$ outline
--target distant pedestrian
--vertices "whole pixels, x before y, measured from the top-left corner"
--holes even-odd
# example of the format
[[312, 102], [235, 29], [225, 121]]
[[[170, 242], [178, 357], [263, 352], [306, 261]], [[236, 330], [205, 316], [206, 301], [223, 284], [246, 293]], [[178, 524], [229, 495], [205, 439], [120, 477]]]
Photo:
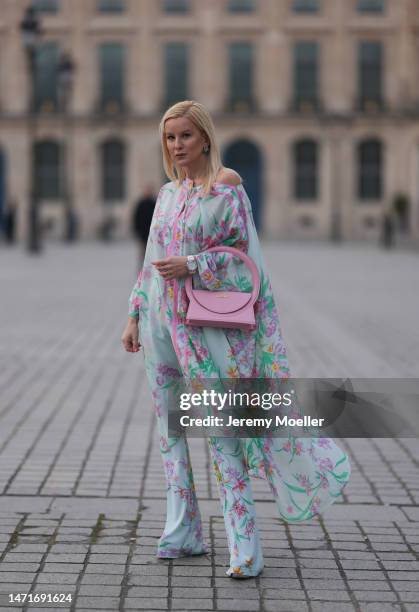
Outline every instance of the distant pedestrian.
[[6, 243], [11, 244], [15, 243], [16, 235], [16, 226], [17, 206], [15, 198], [10, 198], [7, 202], [6, 207], [3, 213], [3, 222], [4, 234]]
[[392, 248], [394, 241], [394, 226], [392, 217], [390, 212], [386, 211], [383, 216], [382, 223], [382, 233], [381, 238], [382, 246], [387, 249]]
[[146, 186], [146, 187], [142, 196], [138, 201], [134, 209], [132, 220], [132, 230], [138, 242], [139, 250], [139, 259], [140, 263], [139, 267], [141, 268], [143, 263], [150, 227], [154, 211], [156, 200], [155, 190], [151, 184]]

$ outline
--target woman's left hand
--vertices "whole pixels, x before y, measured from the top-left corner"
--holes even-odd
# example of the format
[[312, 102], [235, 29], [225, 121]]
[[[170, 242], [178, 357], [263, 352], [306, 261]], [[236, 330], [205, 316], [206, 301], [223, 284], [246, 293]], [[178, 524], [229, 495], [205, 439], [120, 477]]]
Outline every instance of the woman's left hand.
[[175, 278], [180, 278], [190, 275], [186, 265], [187, 261], [187, 256], [170, 256], [163, 259], [150, 262], [156, 267], [160, 274], [165, 280], [169, 280]]

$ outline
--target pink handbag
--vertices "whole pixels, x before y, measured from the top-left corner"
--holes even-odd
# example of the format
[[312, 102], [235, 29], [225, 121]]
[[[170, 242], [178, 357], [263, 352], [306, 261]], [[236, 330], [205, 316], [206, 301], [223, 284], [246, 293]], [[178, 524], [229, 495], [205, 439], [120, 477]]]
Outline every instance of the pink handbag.
[[192, 276], [186, 277], [185, 287], [189, 300], [189, 304], [186, 316], [186, 324], [201, 326], [231, 328], [238, 328], [246, 330], [252, 330], [256, 328], [254, 309], [254, 304], [258, 297], [260, 288], [260, 279], [256, 265], [250, 257], [238, 249], [227, 246], [215, 246], [204, 252], [211, 252], [226, 251], [240, 258], [248, 267], [252, 273], [253, 288], [252, 292], [226, 291], [215, 291], [192, 289]]

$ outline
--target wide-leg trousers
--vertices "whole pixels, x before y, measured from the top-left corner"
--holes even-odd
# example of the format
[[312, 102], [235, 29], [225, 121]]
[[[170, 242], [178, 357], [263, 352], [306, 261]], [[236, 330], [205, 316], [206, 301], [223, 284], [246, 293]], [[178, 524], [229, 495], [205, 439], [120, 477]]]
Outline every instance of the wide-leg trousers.
[[[174, 558], [183, 556], [203, 554], [209, 550], [203, 538], [201, 517], [195, 488], [188, 444], [186, 436], [168, 437], [168, 414], [172, 400], [171, 384], [184, 375], [173, 344], [169, 325], [163, 313], [159, 325], [153, 325], [153, 330], [142, 329], [140, 340], [143, 346], [146, 372], [152, 395], [154, 407], [157, 417], [160, 440], [160, 449], [165, 473], [167, 489], [167, 515], [165, 527], [158, 543], [157, 556], [161, 558]], [[217, 480], [230, 557], [230, 563], [226, 574], [235, 573], [251, 576], [256, 575], [263, 569], [263, 557], [250, 479], [247, 469], [241, 440], [233, 438], [208, 437], [208, 441]]]

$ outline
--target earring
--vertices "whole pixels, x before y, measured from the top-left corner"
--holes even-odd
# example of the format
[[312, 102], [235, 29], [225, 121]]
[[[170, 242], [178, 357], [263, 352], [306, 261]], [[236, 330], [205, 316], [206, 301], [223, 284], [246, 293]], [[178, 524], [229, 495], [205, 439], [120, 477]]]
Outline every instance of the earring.
[[208, 144], [205, 144], [203, 148], [203, 151], [206, 155], [209, 151], [209, 147]]

